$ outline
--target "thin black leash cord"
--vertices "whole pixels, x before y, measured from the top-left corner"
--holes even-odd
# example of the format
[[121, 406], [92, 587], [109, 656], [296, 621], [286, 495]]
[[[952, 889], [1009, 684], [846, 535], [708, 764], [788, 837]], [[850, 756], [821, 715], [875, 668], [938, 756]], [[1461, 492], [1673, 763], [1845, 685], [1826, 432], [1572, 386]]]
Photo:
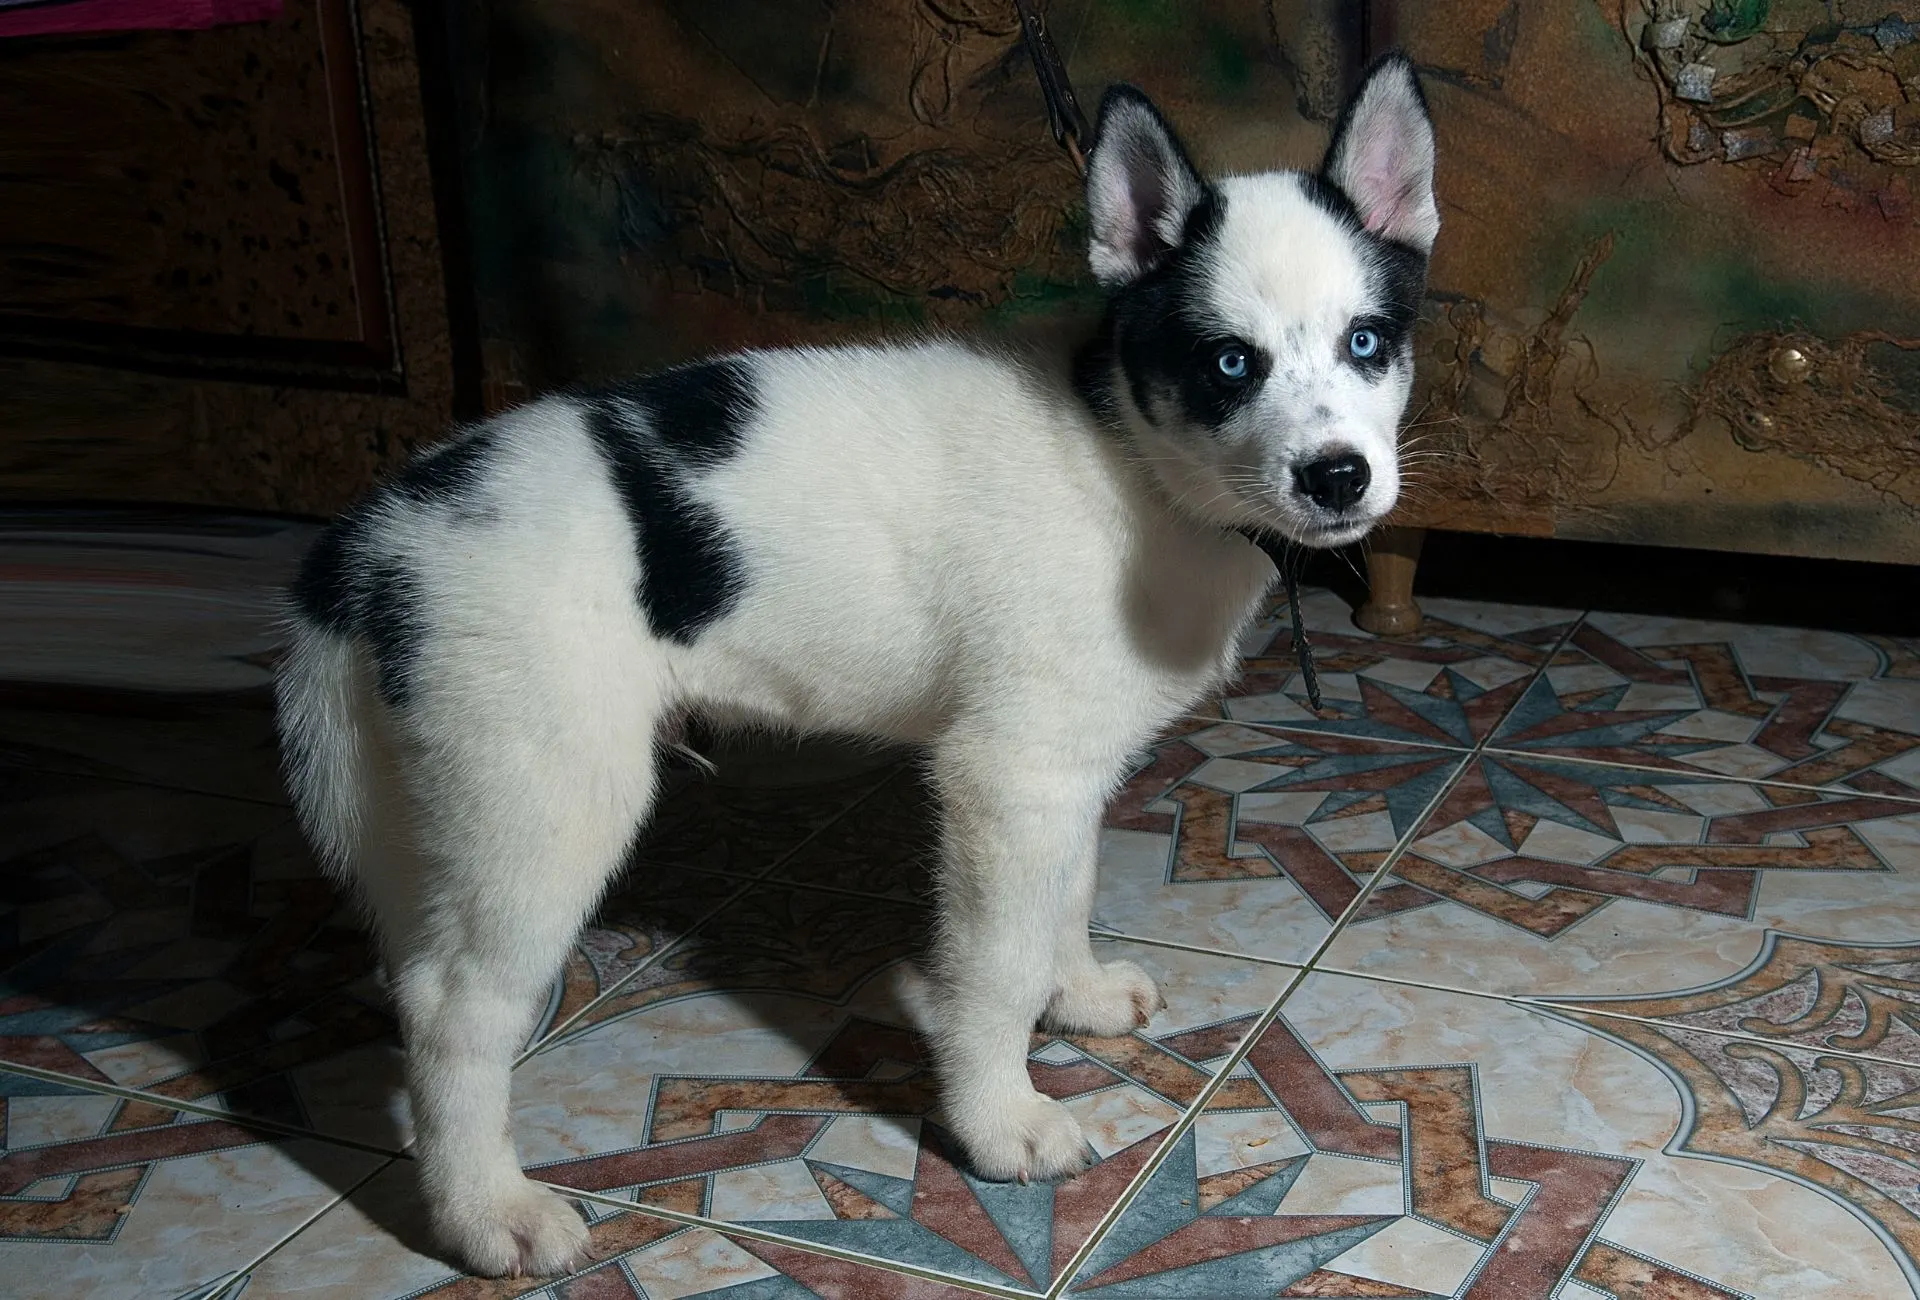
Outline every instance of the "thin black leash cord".
[[[1032, 0], [1015, 0], [1023, 35], [1043, 94], [1053, 138], [1068, 154], [1078, 172], [1085, 176], [1088, 155], [1097, 142], [1089, 143], [1091, 132], [1045, 21]], [[1323, 706], [1311, 645], [1308, 641], [1298, 595], [1296, 549], [1288, 539], [1267, 531], [1242, 526], [1237, 531], [1269, 556], [1283, 582], [1290, 614], [1292, 641], [1310, 705], [1317, 711]]]

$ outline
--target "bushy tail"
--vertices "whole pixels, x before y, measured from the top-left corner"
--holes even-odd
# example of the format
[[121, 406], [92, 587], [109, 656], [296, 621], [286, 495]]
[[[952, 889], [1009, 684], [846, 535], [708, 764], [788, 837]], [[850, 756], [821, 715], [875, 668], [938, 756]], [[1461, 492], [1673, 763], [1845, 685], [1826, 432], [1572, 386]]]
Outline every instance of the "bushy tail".
[[277, 717], [285, 775], [301, 825], [329, 871], [350, 878], [363, 855], [360, 850], [369, 827], [375, 793], [375, 702], [367, 671], [352, 641], [320, 629], [303, 617], [291, 618], [291, 644], [276, 673]]

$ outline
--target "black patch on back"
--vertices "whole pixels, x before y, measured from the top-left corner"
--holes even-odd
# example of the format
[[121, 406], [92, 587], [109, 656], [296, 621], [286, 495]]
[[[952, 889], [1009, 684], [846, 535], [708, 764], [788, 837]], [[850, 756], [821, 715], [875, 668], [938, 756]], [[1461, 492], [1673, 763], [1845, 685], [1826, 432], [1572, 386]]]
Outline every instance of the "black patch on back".
[[681, 462], [701, 467], [717, 466], [738, 450], [746, 427], [758, 405], [746, 365], [737, 359], [723, 359], [684, 366], [663, 373], [621, 383], [603, 391], [603, 400], [627, 403], [645, 408], [655, 420], [654, 434], [660, 445]]
[[627, 511], [641, 565], [637, 600], [653, 634], [685, 645], [733, 606], [745, 582], [737, 549], [714, 511], [693, 497], [686, 487], [689, 477], [722, 464], [738, 450], [759, 405], [746, 364], [730, 359], [696, 364], [584, 395], [586, 421]]
[[390, 483], [386, 490], [420, 504], [445, 504], [458, 506], [470, 501], [483, 480], [496, 440], [492, 430], [482, 429], [451, 441], [414, 458]]
[[413, 669], [421, 654], [428, 626], [418, 581], [401, 555], [381, 551], [377, 528], [384, 513], [424, 506], [445, 507], [454, 520], [470, 523], [487, 519], [487, 512], [475, 508], [498, 439], [492, 430], [484, 428], [453, 439], [412, 459], [402, 470], [328, 525], [306, 554], [289, 592], [296, 609], [308, 619], [335, 636], [362, 636], [375, 665], [377, 691], [390, 706], [406, 703]]
[[427, 630], [416, 580], [396, 559], [377, 564], [368, 574], [360, 595], [359, 628], [368, 643], [375, 665], [377, 690], [389, 706], [403, 706], [410, 693], [412, 670], [419, 658]]
[[378, 693], [391, 707], [403, 706], [409, 697], [413, 669], [420, 657], [427, 630], [418, 583], [400, 556], [369, 554], [375, 540], [369, 536], [374, 513], [367, 507], [390, 489], [383, 486], [365, 503], [338, 517], [320, 534], [305, 557], [289, 593], [299, 613], [335, 636], [362, 636], [374, 663]]
[[352, 631], [356, 600], [349, 540], [358, 527], [359, 511], [352, 511], [331, 522], [315, 540], [304, 557], [290, 590], [291, 599], [300, 613], [329, 632], [344, 636]]

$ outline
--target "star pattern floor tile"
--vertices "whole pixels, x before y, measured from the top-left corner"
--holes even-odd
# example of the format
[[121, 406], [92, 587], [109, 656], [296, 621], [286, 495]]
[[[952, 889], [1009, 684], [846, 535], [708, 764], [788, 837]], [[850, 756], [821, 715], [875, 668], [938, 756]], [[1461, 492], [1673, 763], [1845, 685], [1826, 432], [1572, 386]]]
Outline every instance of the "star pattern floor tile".
[[[1910, 1241], [1890, 1237], [1885, 1210], [1875, 1213], [1799, 1173], [1793, 1120], [1781, 1119], [1775, 1132], [1751, 1134], [1742, 1104], [1782, 1117], [1801, 1093], [1759, 1069], [1729, 1083], [1704, 1071], [1682, 1075], [1637, 1036], [1614, 1036], [1517, 1003], [1312, 973], [1287, 999], [1231, 1083], [1180, 1137], [1079, 1269], [1069, 1293], [1076, 1297], [1466, 1296], [1476, 1300], [1535, 1300], [1577, 1285], [1600, 1294], [1722, 1300], [1748, 1296], [1845, 1297], [1906, 1295], [1915, 1275]], [[1900, 1067], [1876, 1064], [1838, 1086], [1858, 1088], [1820, 1113], [1878, 1136], [1912, 1123], [1885, 1114], [1913, 1086]], [[1825, 1138], [1838, 1182], [1875, 1139], [1852, 1145], [1838, 1135]]]
[[1597, 613], [1584, 620], [1548, 671], [1532, 684], [1494, 738], [1495, 746], [1538, 755], [1556, 755], [1907, 798], [1920, 798], [1920, 642], [1895, 638]]
[[1241, 673], [1219, 702], [1217, 715], [1232, 720], [1377, 740], [1447, 746], [1470, 746], [1494, 732], [1579, 619], [1577, 611], [1433, 600], [1424, 603], [1425, 622], [1417, 635], [1393, 638], [1373, 636], [1354, 627], [1347, 606], [1330, 591], [1308, 590], [1302, 592], [1303, 622], [1315, 655], [1322, 701], [1319, 710], [1312, 708], [1299, 667], [1289, 621], [1277, 616], [1261, 621]]
[[1283, 961], [1302, 961], [1328, 936], [1332, 927], [1467, 760], [1466, 754], [1325, 732], [1267, 730], [1240, 724], [1195, 722], [1148, 753], [1106, 812], [1094, 922], [1105, 930]]
[[1293, 974], [1284, 967], [1186, 951], [1102, 942], [1102, 959], [1134, 959], [1156, 975], [1169, 1003], [1142, 1032], [1120, 1039], [1065, 1039], [1036, 1034], [1028, 1067], [1036, 1086], [1077, 1113], [1098, 1164], [1066, 1184], [1014, 1186], [982, 1182], [970, 1173], [942, 1123], [921, 1037], [923, 993], [910, 956], [926, 915], [915, 907], [814, 891], [768, 890], [769, 903], [744, 904], [688, 941], [695, 956], [679, 976], [642, 977], [526, 1062], [515, 1076], [515, 1130], [530, 1177], [606, 1197], [641, 1200], [667, 1185], [682, 1189], [687, 1211], [723, 1223], [992, 1286], [1042, 1291], [1080, 1245]]
[[1364, 901], [1326, 955], [1327, 965], [1361, 973], [1513, 995], [1637, 994], [1705, 983], [1737, 972], [1760, 952], [1770, 929], [1849, 942], [1894, 943], [1914, 937], [1920, 910], [1920, 804], [1884, 796], [1772, 786], [1683, 771], [1614, 767], [1490, 751], [1474, 758]]
[[596, 1256], [566, 1279], [468, 1278], [438, 1257], [422, 1225], [393, 1020], [359, 919], [312, 863], [285, 804], [259, 699], [157, 696], [135, 712], [0, 707], [0, 1290], [9, 1295], [245, 1300], [266, 1296], [961, 1300], [969, 1296], [1750, 1300], [1920, 1299], [1920, 645], [1894, 638], [1433, 600], [1419, 636], [1370, 638], [1328, 592], [1307, 592], [1303, 609], [1327, 688], [1321, 710], [1308, 708], [1282, 609], [1248, 633], [1246, 675], [1143, 752], [1104, 816], [1094, 930], [1104, 953], [1145, 965], [1170, 999], [1151, 1025], [1120, 1040], [1033, 1037], [1028, 1074], [1078, 1114], [1096, 1163], [1057, 1187], [981, 1182], [947, 1135], [925, 1058], [923, 952], [937, 864], [938, 806], [911, 762], [746, 788], [682, 775], [566, 963], [513, 1083], [515, 1137], [528, 1173], [580, 1198]]

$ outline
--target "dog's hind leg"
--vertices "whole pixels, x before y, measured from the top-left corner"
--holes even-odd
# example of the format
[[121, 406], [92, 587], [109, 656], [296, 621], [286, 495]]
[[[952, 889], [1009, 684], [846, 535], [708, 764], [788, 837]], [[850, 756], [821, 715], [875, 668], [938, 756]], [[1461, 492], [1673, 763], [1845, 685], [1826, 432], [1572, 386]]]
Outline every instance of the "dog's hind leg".
[[[380, 906], [403, 1037], [423, 1191], [436, 1237], [461, 1265], [483, 1275], [550, 1275], [579, 1262], [587, 1245], [586, 1225], [568, 1202], [522, 1175], [509, 1126], [510, 1071], [576, 933], [620, 863], [655, 794], [654, 733], [662, 707], [646, 663], [600, 664], [597, 672], [541, 654], [510, 683], [489, 681], [421, 706], [439, 725], [421, 726], [404, 766], [415, 805], [416, 896]], [[593, 656], [574, 646], [572, 659]]]

